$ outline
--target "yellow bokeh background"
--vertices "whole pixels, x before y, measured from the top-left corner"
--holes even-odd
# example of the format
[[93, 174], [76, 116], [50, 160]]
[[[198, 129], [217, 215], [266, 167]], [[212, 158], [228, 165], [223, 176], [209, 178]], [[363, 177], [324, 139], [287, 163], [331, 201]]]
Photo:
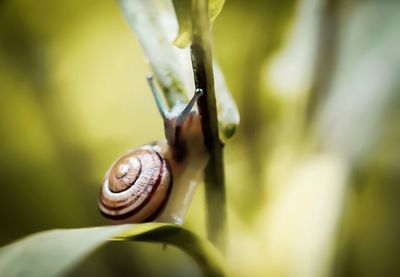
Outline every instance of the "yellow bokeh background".
[[[394, 276], [399, 275], [400, 224], [398, 219], [400, 188], [400, 143], [399, 91], [400, 57], [399, 50], [400, 5], [395, 1], [312, 0], [258, 1], [228, 0], [213, 27], [213, 55], [218, 60], [241, 114], [241, 124], [235, 137], [226, 143], [225, 152], [229, 244], [227, 256], [227, 267], [233, 276]], [[39, 1], [17, 0], [0, 2], [0, 241], [2, 245], [34, 232], [57, 228], [71, 228], [111, 224], [98, 213], [96, 203], [102, 178], [111, 163], [128, 149], [163, 137], [162, 122], [144, 77], [151, 71], [133, 32], [126, 22], [116, 1]], [[126, 274], [141, 276], [200, 276], [200, 271], [190, 258], [175, 248], [155, 244], [114, 242], [104, 247], [82, 262], [72, 275], [112, 276]], [[205, 237], [204, 188], [200, 182], [184, 226]]]

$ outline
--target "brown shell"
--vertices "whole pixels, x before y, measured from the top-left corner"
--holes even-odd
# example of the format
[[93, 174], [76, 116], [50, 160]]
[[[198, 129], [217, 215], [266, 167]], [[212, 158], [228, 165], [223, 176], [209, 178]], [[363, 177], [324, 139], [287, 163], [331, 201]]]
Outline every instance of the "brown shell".
[[170, 194], [172, 183], [172, 175], [167, 161], [156, 151], [145, 148], [139, 148], [130, 151], [119, 159], [111, 168], [106, 175], [101, 189], [99, 201], [99, 207], [103, 215], [111, 219], [134, 223], [150, 221], [156, 217], [162, 210]]

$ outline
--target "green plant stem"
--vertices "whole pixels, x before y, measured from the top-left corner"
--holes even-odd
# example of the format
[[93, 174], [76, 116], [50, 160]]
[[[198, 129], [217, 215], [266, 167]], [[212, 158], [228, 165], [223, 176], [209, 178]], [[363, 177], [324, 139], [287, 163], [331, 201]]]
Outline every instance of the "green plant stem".
[[202, 89], [205, 93], [199, 98], [198, 103], [199, 112], [201, 116], [201, 120], [205, 144], [210, 154], [210, 159], [205, 170], [205, 191], [207, 215], [207, 227], [208, 237], [223, 253], [225, 250], [227, 237], [226, 224], [226, 201], [224, 179], [223, 144], [219, 137], [217, 113], [213, 71], [211, 49], [211, 37], [210, 24], [208, 14], [208, 1], [200, 0], [192, 0], [192, 21], [193, 35], [191, 48], [192, 58], [192, 63], [196, 88]]
[[[144, 232], [136, 233], [134, 229], [129, 230], [114, 238], [117, 240], [126, 240], [150, 242], [154, 242], [167, 243], [176, 246], [192, 257], [202, 272], [204, 276], [227, 276], [228, 274], [223, 257], [220, 254], [209, 241], [201, 239], [192, 232], [176, 225], [156, 223], [158, 227], [153, 227], [154, 223], [148, 224], [149, 229]], [[143, 229], [147, 228], [145, 225]]]
[[313, 119], [323, 101], [326, 97], [334, 75], [336, 67], [336, 62], [338, 54], [338, 49], [340, 33], [340, 28], [339, 24], [340, 20], [340, 14], [343, 2], [343, 0], [326, 0], [323, 4], [318, 33], [317, 49], [316, 54], [316, 62], [314, 66], [314, 78], [310, 92], [306, 113], [306, 121], [309, 126], [314, 123]]

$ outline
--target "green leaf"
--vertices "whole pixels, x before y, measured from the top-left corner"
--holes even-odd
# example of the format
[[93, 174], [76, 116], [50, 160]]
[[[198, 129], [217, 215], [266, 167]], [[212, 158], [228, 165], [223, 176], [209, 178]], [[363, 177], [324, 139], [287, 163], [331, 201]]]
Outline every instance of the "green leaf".
[[[174, 41], [175, 45], [180, 48], [185, 48], [191, 43], [192, 35], [191, 12], [191, 1], [185, 0], [172, 0], [173, 4], [178, 21], [179, 27], [178, 35]], [[220, 13], [223, 7], [225, 0], [208, 0], [208, 10], [210, 21], [211, 27], [217, 17]]]
[[175, 47], [171, 44], [171, 38], [170, 33], [172, 33], [171, 26], [165, 22], [173, 22], [174, 18], [172, 5], [166, 5], [165, 1], [148, 0], [144, 1], [140, 0], [118, 0], [124, 16], [130, 26], [134, 31], [147, 59], [151, 64], [153, 73], [165, 96], [169, 107], [173, 107], [178, 103], [187, 102], [187, 93], [188, 89], [185, 84], [185, 73], [179, 61], [182, 60], [182, 50]]
[[[127, 21], [134, 31], [148, 60], [152, 67], [153, 72], [165, 96], [169, 107], [173, 107], [178, 103], [187, 102], [192, 93], [193, 88], [189, 85], [192, 83], [193, 76], [191, 71], [187, 70], [191, 65], [188, 56], [188, 49], [183, 50], [176, 47], [170, 43], [170, 33], [176, 30], [164, 22], [169, 22], [174, 20], [174, 11], [171, 5], [165, 6], [162, 1], [119, 0], [120, 6]], [[220, 130], [220, 137], [222, 141], [226, 141], [233, 136], [240, 120], [239, 112], [225, 81], [221, 70], [217, 63], [218, 62], [214, 62], [214, 75], [215, 87], [218, 109], [218, 118]], [[188, 38], [182, 36], [182, 40], [191, 41], [191, 20], [186, 15], [191, 12], [190, 1], [175, 1], [175, 13], [178, 15], [180, 30], [190, 30]], [[212, 1], [208, 3], [211, 16], [211, 20], [215, 20], [222, 8], [224, 1]], [[185, 18], [190, 20], [183, 20]]]
[[0, 248], [0, 276], [56, 276], [64, 274], [74, 267], [87, 256], [95, 250], [110, 240], [123, 240], [157, 242], [171, 244], [183, 250], [196, 261], [206, 276], [222, 276], [226, 275], [223, 265], [222, 258], [212, 245], [206, 240], [201, 239], [191, 232], [177, 225], [158, 223], [145, 223], [147, 224], [107, 226], [76, 229], [64, 229], [47, 231], [31, 235], [9, 245]]

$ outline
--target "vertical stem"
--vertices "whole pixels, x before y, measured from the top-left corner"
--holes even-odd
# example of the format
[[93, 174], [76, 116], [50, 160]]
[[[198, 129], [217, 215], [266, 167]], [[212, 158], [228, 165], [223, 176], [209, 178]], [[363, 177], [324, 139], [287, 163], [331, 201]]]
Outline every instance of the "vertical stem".
[[316, 62], [314, 70], [314, 80], [310, 90], [310, 94], [306, 112], [306, 116], [307, 124], [309, 125], [313, 123], [313, 119], [321, 103], [327, 95], [327, 91], [331, 83], [336, 67], [336, 63], [338, 52], [338, 42], [340, 29], [339, 28], [341, 7], [343, 0], [325, 0], [323, 3], [322, 13], [320, 21], [319, 34], [316, 56]]
[[214, 81], [211, 50], [211, 35], [209, 18], [208, 13], [208, 1], [202, 0], [192, 0], [192, 21], [193, 35], [191, 48], [193, 68], [196, 88], [202, 89], [205, 93], [198, 99], [198, 105], [204, 136], [205, 144], [210, 154], [210, 159], [205, 171], [205, 191], [207, 215], [207, 230], [209, 239], [223, 252], [225, 251], [226, 241], [227, 237], [226, 232], [226, 215], [223, 154], [223, 145], [219, 137], [215, 91], [214, 90]]

